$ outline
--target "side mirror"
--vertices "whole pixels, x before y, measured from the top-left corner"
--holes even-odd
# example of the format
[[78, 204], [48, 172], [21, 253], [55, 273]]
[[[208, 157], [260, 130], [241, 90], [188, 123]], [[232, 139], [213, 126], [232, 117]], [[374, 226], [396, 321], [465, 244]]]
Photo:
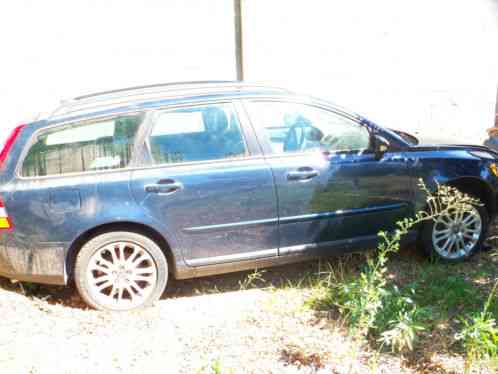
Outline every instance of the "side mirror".
[[373, 139], [374, 141], [374, 151], [375, 159], [378, 160], [382, 159], [383, 155], [389, 150], [390, 144], [388, 140], [387, 140], [383, 137], [379, 135], [374, 135]]

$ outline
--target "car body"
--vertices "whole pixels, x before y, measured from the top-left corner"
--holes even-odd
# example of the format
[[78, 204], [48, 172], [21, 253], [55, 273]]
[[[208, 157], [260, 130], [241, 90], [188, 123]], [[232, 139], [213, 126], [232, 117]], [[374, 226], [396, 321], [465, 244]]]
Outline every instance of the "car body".
[[[94, 238], [104, 234], [120, 232], [137, 233], [153, 241], [164, 255], [170, 276], [181, 279], [292, 262], [325, 254], [334, 254], [369, 248], [376, 244], [378, 231], [392, 229], [395, 222], [425, 207], [425, 195], [416, 187], [420, 178], [432, 189], [437, 183], [451, 185], [482, 199], [490, 220], [496, 213], [498, 182], [495, 165], [497, 154], [482, 146], [428, 146], [412, 144], [391, 130], [384, 129], [363, 117], [322, 100], [281, 89], [235, 82], [201, 82], [150, 86], [106, 92], [81, 97], [64, 104], [51, 117], [15, 128], [1, 156], [0, 194], [5, 225], [0, 224], [0, 275], [25, 281], [64, 285], [74, 278], [80, 251]], [[407, 240], [418, 239], [415, 230]], [[92, 306], [108, 308], [94, 301]]]

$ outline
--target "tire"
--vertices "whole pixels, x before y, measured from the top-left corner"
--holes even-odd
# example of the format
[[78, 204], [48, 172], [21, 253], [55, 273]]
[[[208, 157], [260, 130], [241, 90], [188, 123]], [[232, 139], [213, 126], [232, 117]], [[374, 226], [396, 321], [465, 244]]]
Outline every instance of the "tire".
[[[435, 259], [439, 259], [448, 262], [458, 262], [465, 261], [478, 251], [485, 239], [488, 226], [489, 218], [488, 212], [484, 206], [473, 206], [468, 212], [464, 212], [461, 218], [457, 216], [456, 212], [444, 217], [440, 217], [435, 221], [431, 220], [424, 223], [421, 233], [421, 243], [427, 255]], [[443, 231], [449, 230], [448, 234]], [[463, 240], [463, 246], [460, 240]]]
[[80, 295], [88, 305], [98, 310], [119, 311], [127, 311], [151, 305], [157, 301], [164, 291], [168, 280], [168, 264], [164, 254], [157, 244], [148, 237], [136, 233], [122, 231], [106, 233], [96, 236], [83, 245], [76, 258], [75, 271], [75, 283]]

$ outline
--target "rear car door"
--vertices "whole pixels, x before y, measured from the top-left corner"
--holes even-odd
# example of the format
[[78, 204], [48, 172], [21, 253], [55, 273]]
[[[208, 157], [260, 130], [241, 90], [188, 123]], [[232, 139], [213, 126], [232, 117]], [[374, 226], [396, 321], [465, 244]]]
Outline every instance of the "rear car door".
[[191, 105], [155, 111], [152, 116], [146, 142], [150, 159], [150, 166], [133, 172], [131, 180], [133, 195], [146, 214], [163, 223], [181, 245], [187, 265], [196, 266], [254, 258], [274, 256], [278, 254], [278, 224], [276, 198], [271, 169], [261, 155], [250, 128], [243, 128], [240, 121], [234, 104], [229, 102], [215, 102], [199, 105]]
[[294, 102], [264, 101], [246, 100], [245, 106], [251, 120], [262, 140], [267, 160], [271, 166], [274, 175], [279, 205], [280, 254], [303, 251], [320, 246], [339, 244], [343, 248], [365, 245], [365, 241], [374, 241], [379, 230], [392, 228], [394, 222], [410, 212], [412, 196], [412, 183], [404, 157], [396, 152], [387, 152], [380, 161], [376, 159], [371, 145], [371, 134], [367, 127], [352, 117], [316, 105]]

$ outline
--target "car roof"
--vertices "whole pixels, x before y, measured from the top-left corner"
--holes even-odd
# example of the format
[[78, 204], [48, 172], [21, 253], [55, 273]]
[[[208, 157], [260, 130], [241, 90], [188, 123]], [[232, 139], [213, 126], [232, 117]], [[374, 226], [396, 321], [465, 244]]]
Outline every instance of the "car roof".
[[289, 90], [281, 88], [247, 83], [239, 81], [196, 81], [194, 82], [183, 82], [167, 83], [125, 88], [89, 94], [62, 101], [60, 106], [53, 111], [47, 119], [51, 123], [81, 117], [90, 117], [107, 112], [113, 113], [119, 108], [127, 108], [134, 107], [138, 109], [146, 107], [155, 103], [162, 104], [195, 100], [233, 96], [262, 95], [286, 95], [293, 94]]
[[[212, 100], [218, 100], [240, 98], [268, 98], [286, 100], [297, 100], [303, 102], [313, 103], [319, 106], [325, 107], [364, 123], [373, 128], [378, 128], [378, 126], [364, 117], [339, 105], [314, 97], [297, 93], [287, 89], [237, 81], [193, 81], [156, 84], [105, 91], [83, 95], [67, 100], [62, 101], [60, 106], [47, 118], [38, 120], [28, 124], [32, 131], [36, 131], [47, 126], [119, 115], [133, 112], [137, 112], [164, 107], [169, 105], [184, 104], [197, 104]], [[403, 143], [407, 143], [393, 132], [391, 135]]]

